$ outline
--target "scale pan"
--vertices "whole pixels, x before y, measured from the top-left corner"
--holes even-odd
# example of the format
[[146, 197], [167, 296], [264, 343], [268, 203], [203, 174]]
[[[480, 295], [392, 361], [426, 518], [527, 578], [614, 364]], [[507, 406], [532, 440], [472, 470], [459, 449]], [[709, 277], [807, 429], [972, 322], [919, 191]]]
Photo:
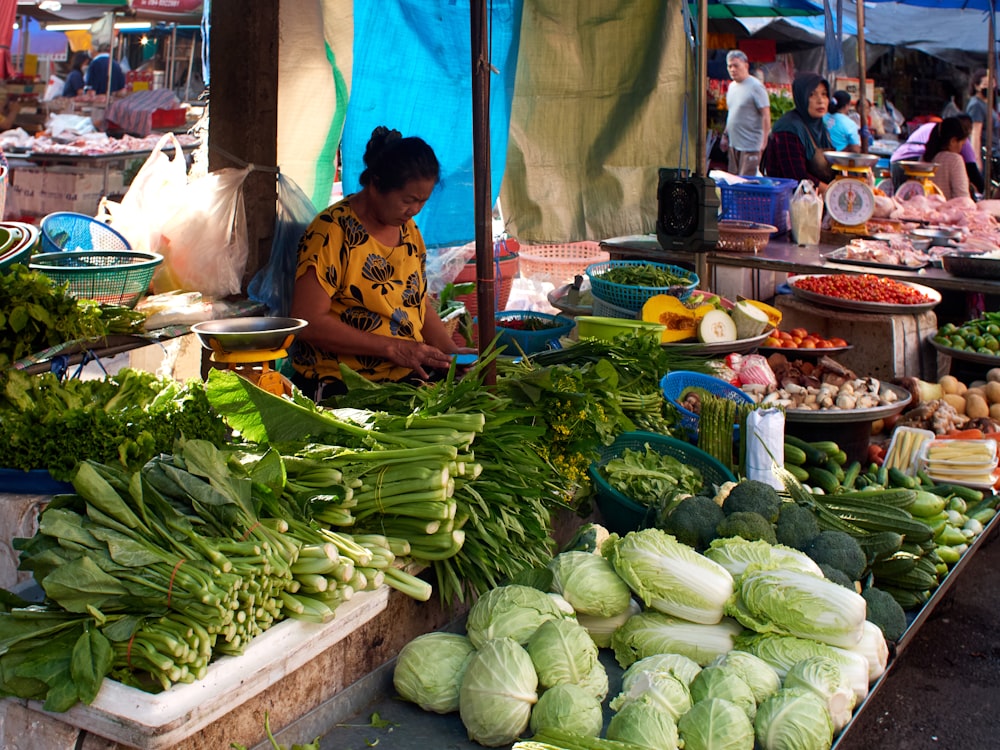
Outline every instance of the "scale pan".
[[194, 324], [191, 328], [204, 348], [214, 351], [218, 349], [229, 352], [244, 351], [266, 351], [282, 349], [289, 344], [294, 335], [308, 324], [305, 320], [287, 317], [240, 317], [235, 318], [207, 321]]
[[837, 166], [864, 168], [869, 168], [874, 166], [878, 163], [879, 159], [878, 155], [846, 152], [825, 151], [824, 155], [827, 161]]

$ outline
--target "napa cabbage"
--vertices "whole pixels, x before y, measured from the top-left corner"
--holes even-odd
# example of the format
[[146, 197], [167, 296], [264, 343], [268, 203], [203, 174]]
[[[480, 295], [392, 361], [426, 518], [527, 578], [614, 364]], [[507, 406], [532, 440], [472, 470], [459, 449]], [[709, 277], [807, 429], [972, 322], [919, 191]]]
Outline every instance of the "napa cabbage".
[[721, 565], [707, 558], [663, 531], [655, 528], [630, 532], [621, 538], [611, 537], [602, 549], [619, 575], [647, 606], [660, 612], [695, 623], [710, 625], [719, 623], [723, 616], [725, 604], [733, 592], [733, 577]]
[[759, 708], [754, 725], [755, 735], [761, 750], [828, 750], [831, 746], [834, 732], [833, 725], [824, 703], [815, 693], [802, 689], [787, 689], [783, 688], [765, 701]]
[[803, 552], [780, 544], [772, 544], [763, 540], [748, 541], [740, 537], [716, 538], [704, 553], [705, 556], [723, 566], [735, 578], [743, 574], [748, 565], [755, 564], [768, 568], [785, 568], [822, 575], [819, 565]]
[[641, 611], [641, 607], [635, 599], [630, 598], [628, 608], [623, 612], [617, 615], [608, 617], [600, 617], [577, 613], [577, 622], [585, 628], [599, 648], [610, 648], [612, 635], [616, 629], [626, 622], [630, 618]]
[[870, 682], [881, 676], [887, 668], [889, 653], [888, 644], [881, 629], [876, 624], [866, 620], [863, 626], [862, 638], [857, 644], [849, 649], [865, 657], [869, 667], [868, 677]]
[[774, 632], [811, 639], [844, 648], [856, 646], [861, 639], [866, 615], [865, 599], [857, 593], [817, 575], [789, 569], [765, 569], [751, 564], [740, 578], [734, 595], [726, 607], [726, 613], [757, 633]]
[[688, 711], [693, 703], [691, 694], [687, 685], [679, 678], [667, 671], [645, 671], [635, 674], [627, 685], [623, 684], [622, 692], [610, 702], [610, 708], [618, 712], [630, 703], [641, 700], [652, 704], [675, 720]]
[[850, 720], [856, 701], [856, 697], [838, 663], [828, 657], [816, 655], [798, 662], [792, 666], [785, 678], [783, 687], [810, 690], [823, 700], [831, 719], [834, 732], [840, 731]]
[[744, 651], [734, 650], [712, 661], [709, 666], [723, 666], [736, 672], [747, 684], [753, 693], [755, 701], [758, 705], [781, 687], [781, 679], [776, 670], [761, 658]]
[[591, 616], [612, 617], [627, 611], [631, 600], [631, 591], [606, 558], [583, 551], [568, 551], [556, 555], [548, 565], [553, 574], [552, 590], [562, 595], [572, 606], [575, 612]]
[[676, 653], [687, 657], [703, 667], [717, 657], [733, 649], [736, 637], [743, 632], [743, 627], [732, 618], [725, 618], [715, 624], [700, 624], [673, 618], [658, 612], [646, 611], [632, 617], [613, 634], [611, 644], [620, 667], [626, 668], [636, 661], [655, 654]]
[[628, 690], [630, 681], [636, 678], [642, 671], [666, 671], [680, 679], [685, 685], [689, 685], [701, 670], [701, 666], [688, 657], [673, 653], [664, 653], [648, 656], [632, 663], [622, 675], [622, 691]]

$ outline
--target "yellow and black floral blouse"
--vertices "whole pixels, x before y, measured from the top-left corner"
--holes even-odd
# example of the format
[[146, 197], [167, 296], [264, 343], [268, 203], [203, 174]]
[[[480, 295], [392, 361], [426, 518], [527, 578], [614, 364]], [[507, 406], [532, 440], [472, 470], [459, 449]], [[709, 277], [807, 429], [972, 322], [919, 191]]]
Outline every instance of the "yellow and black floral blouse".
[[[299, 245], [296, 278], [300, 277], [310, 268], [314, 268], [320, 284], [330, 295], [330, 310], [343, 322], [357, 329], [379, 335], [422, 341], [424, 299], [426, 292], [426, 248], [416, 223], [412, 219], [402, 227], [400, 245], [388, 247], [370, 236], [351, 208], [347, 198], [318, 214], [307, 228]], [[343, 363], [372, 381], [398, 380], [410, 374], [411, 370], [380, 357], [347, 355], [320, 349], [299, 339], [295, 344], [292, 361], [296, 370], [306, 377], [339, 378], [339, 363]]]

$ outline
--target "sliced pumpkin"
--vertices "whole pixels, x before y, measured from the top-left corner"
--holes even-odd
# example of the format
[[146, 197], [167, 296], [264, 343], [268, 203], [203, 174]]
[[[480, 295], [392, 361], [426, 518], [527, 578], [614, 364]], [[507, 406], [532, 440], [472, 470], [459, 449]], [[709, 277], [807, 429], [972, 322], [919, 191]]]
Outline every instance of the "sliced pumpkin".
[[762, 302], [755, 300], [748, 299], [747, 302], [768, 314], [769, 324], [771, 328], [778, 328], [783, 316], [781, 311], [772, 306]]
[[649, 298], [644, 304], [642, 310], [642, 320], [646, 322], [657, 323], [666, 327], [661, 336], [661, 343], [679, 342], [696, 337], [697, 322], [696, 311], [689, 308], [675, 296], [669, 295], [656, 295]]

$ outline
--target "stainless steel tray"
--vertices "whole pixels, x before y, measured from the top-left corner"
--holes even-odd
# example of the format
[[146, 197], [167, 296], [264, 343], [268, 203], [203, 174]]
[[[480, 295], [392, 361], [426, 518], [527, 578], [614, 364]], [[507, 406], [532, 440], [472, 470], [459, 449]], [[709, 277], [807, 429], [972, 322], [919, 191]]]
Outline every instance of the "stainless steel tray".
[[945, 271], [954, 276], [991, 279], [1000, 279], [1000, 258], [990, 258], [964, 253], [948, 253], [941, 256], [942, 265]]
[[887, 389], [894, 391], [897, 396], [897, 401], [887, 405], [866, 409], [839, 410], [835, 409], [815, 410], [787, 409], [785, 413], [785, 419], [790, 422], [811, 423], [835, 423], [839, 424], [848, 423], [869, 422], [891, 416], [901, 412], [908, 406], [911, 399], [910, 392], [899, 386], [883, 382], [880, 389], [880, 393], [885, 393]]
[[698, 355], [715, 355], [735, 353], [745, 354], [756, 350], [762, 342], [774, 332], [770, 330], [758, 336], [734, 341], [711, 343], [694, 342], [672, 343], [663, 344], [663, 346], [672, 350]]
[[939, 352], [947, 355], [955, 359], [976, 364], [986, 365], [991, 367], [1000, 366], [1000, 353], [993, 355], [988, 355], [973, 351], [957, 349], [941, 344], [933, 339], [935, 334], [931, 334], [928, 339], [932, 346]]
[[839, 248], [822, 255], [827, 262], [832, 262], [869, 268], [880, 269], [886, 269], [900, 271], [918, 271], [925, 268], [930, 264], [926, 261], [916, 265], [895, 264], [883, 263], [861, 259], [844, 257], [847, 253], [847, 248]]
[[822, 294], [803, 289], [797, 287], [795, 282], [808, 276], [822, 276], [834, 274], [809, 274], [789, 277], [788, 284], [794, 296], [818, 304], [853, 311], [892, 314], [900, 313], [907, 314], [915, 314], [932, 310], [941, 300], [941, 295], [938, 291], [926, 286], [907, 281], [896, 280], [900, 283], [911, 287], [930, 299], [928, 303], [912, 304], [898, 304], [849, 300]]

